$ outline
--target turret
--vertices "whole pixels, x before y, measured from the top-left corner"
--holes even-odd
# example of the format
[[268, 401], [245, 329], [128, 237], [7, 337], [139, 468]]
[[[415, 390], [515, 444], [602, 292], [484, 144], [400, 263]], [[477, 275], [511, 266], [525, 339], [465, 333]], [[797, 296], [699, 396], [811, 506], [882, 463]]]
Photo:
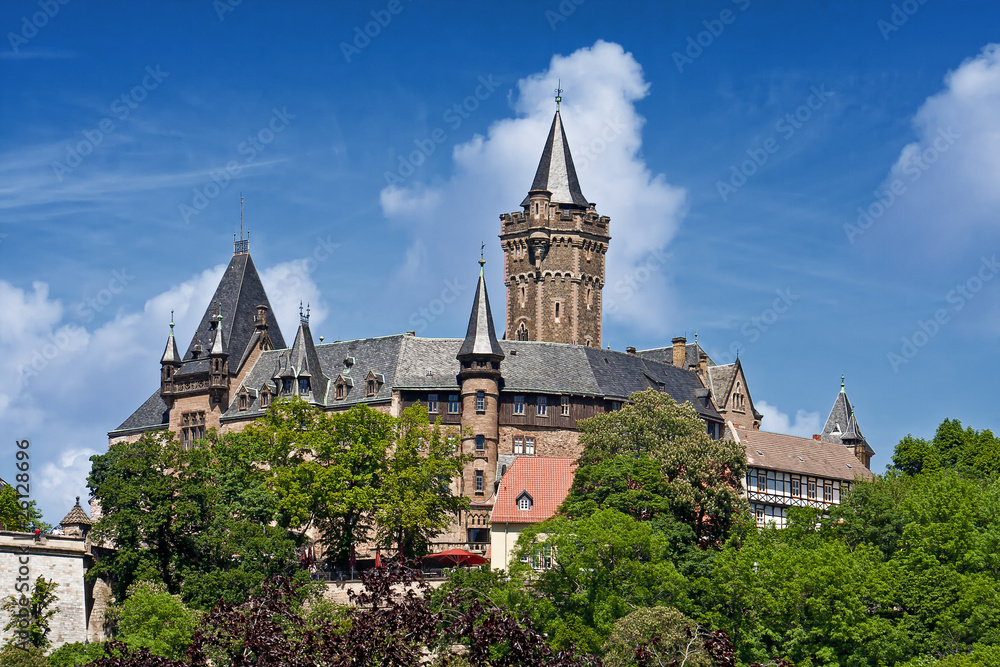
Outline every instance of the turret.
[[174, 390], [174, 376], [181, 365], [181, 360], [176, 343], [174, 332], [173, 311], [171, 311], [170, 331], [165, 349], [161, 359], [161, 387], [160, 394], [165, 397], [171, 395]]
[[225, 402], [229, 387], [229, 378], [228, 351], [225, 344], [223, 327], [222, 326], [223, 317], [220, 312], [213, 318], [212, 343], [209, 354], [210, 395], [213, 403]]
[[457, 355], [460, 366], [458, 380], [461, 388], [463, 453], [472, 457], [472, 461], [465, 469], [462, 493], [481, 503], [490, 497], [495, 476], [499, 435], [499, 393], [501, 380], [500, 365], [505, 355], [496, 337], [483, 269], [485, 261], [480, 259], [480, 274], [466, 335]]
[[92, 525], [90, 518], [85, 513], [80, 505], [80, 497], [77, 496], [75, 505], [61, 521], [60, 525], [66, 536], [73, 537], [86, 538], [87, 535]]

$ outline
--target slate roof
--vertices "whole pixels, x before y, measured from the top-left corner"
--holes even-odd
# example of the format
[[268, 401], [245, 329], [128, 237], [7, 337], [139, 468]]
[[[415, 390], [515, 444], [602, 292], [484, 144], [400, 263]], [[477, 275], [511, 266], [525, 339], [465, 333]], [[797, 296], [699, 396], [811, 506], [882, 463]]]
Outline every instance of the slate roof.
[[164, 352], [161, 358], [161, 364], [170, 363], [179, 363], [181, 360], [176, 343], [173, 328], [173, 322], [171, 322], [170, 331]]
[[125, 435], [129, 432], [135, 432], [164, 429], [168, 424], [168, 408], [157, 389], [139, 408], [114, 430], [110, 432], [109, 436]]
[[504, 355], [496, 336], [483, 270], [484, 261], [480, 259], [480, 274], [466, 335], [457, 356], [462, 357], [473, 355], [490, 355], [495, 358], [502, 359]]
[[[633, 392], [652, 388], [667, 392], [679, 403], [690, 402], [703, 418], [722, 422], [697, 374], [640, 355], [569, 344], [527, 341], [499, 341], [499, 346], [505, 357], [501, 364], [504, 392], [514, 391], [592, 396], [624, 401]], [[421, 338], [407, 335], [393, 336], [327, 343], [314, 346], [317, 361], [330, 382], [325, 396], [320, 396], [314, 387], [315, 402], [327, 406], [349, 406], [359, 403], [390, 401], [393, 389], [457, 391], [460, 366], [456, 357], [464, 341], [460, 339]], [[223, 416], [223, 420], [250, 418], [260, 413], [259, 390], [266, 384], [276, 393], [273, 379], [280, 363], [287, 364], [293, 351], [285, 349], [264, 351], [244, 382], [253, 398], [248, 411], [238, 411], [238, 386], [232, 393], [234, 400]], [[111, 435], [128, 430], [166, 427], [165, 405], [157, 392]], [[364, 378], [370, 371], [383, 374], [385, 380], [374, 397], [365, 396]], [[343, 401], [334, 401], [333, 385], [340, 374], [354, 381]], [[350, 368], [344, 362], [349, 356], [355, 359]]]
[[[637, 351], [639, 355], [652, 360], [673, 364], [673, 346], [667, 346], [665, 347]], [[685, 346], [685, 365], [689, 366], [700, 367], [700, 354], [706, 351], [697, 343], [687, 343]], [[710, 367], [715, 366], [715, 362], [709, 356], [706, 364]]]
[[[196, 339], [207, 355], [208, 346], [213, 342], [213, 329], [212, 320], [218, 303], [222, 317], [223, 340], [228, 346], [227, 353], [242, 358], [255, 331], [255, 321], [258, 305], [271, 307], [253, 262], [249, 254], [237, 254], [232, 257], [184, 355], [185, 362], [193, 359], [193, 349]], [[268, 333], [274, 348], [281, 349], [287, 347], [276, 321], [269, 323]], [[190, 372], [186, 363], [183, 372]]]
[[[313, 341], [307, 319], [301, 321], [294, 341], [288, 355], [284, 357], [288, 361], [286, 369], [292, 371], [292, 376], [297, 378], [306, 377], [310, 379], [310, 388], [314, 395], [322, 400], [327, 396], [329, 377], [324, 371]], [[285, 377], [284, 370], [281, 377]], [[252, 387], [257, 390], [261, 387]]]
[[61, 520], [60, 525], [64, 527], [75, 525], [84, 525], [89, 526], [93, 524], [90, 519], [86, 514], [80, 505], [79, 496], [76, 496], [76, 503], [66, 516]]
[[822, 441], [847, 445], [853, 447], [856, 442], [860, 440], [868, 454], [875, 454], [874, 450], [867, 441], [859, 427], [854, 409], [847, 395], [842, 381], [841, 389], [836, 398], [821, 435]]
[[[552, 203], [571, 204], [588, 208], [589, 203], [582, 193], [559, 111], [556, 110], [554, 117], [530, 191], [550, 191]], [[521, 206], [527, 206], [530, 198], [530, 193], [522, 202]]]
[[762, 431], [749, 431], [731, 426], [732, 433], [745, 447], [748, 465], [752, 467], [811, 475], [828, 478], [852, 481], [857, 478], [872, 479], [872, 474], [851, 452], [848, 448], [833, 443]]
[[[491, 523], [538, 523], [551, 517], [566, 497], [571, 487], [576, 466], [575, 459], [526, 456], [516, 456], [514, 462], [501, 479], [492, 511]], [[530, 510], [518, 510], [517, 499], [525, 491], [530, 495], [532, 503]]]
[[716, 405], [724, 408], [728, 400], [733, 383], [737, 373], [737, 368], [735, 363], [721, 366], [713, 366], [708, 369], [708, 375], [709, 387], [716, 402]]

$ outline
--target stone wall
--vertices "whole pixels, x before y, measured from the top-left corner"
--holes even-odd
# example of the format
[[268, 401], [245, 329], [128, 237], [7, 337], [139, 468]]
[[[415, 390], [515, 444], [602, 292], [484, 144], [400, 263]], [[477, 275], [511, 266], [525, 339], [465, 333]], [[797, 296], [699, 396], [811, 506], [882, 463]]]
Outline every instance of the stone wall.
[[[15, 587], [26, 580], [32, 584], [40, 575], [59, 584], [55, 591], [58, 598], [56, 605], [60, 611], [52, 618], [50, 639], [56, 649], [64, 643], [84, 642], [88, 635], [88, 608], [91, 598], [84, 581], [85, 569], [90, 558], [84, 539], [45, 535], [38, 537], [25, 533], [0, 532], [0, 597], [5, 598], [18, 592]], [[0, 610], [0, 629], [9, 621], [9, 613]], [[5, 642], [14, 633], [0, 631], [0, 642]], [[103, 616], [99, 622], [103, 626]]]

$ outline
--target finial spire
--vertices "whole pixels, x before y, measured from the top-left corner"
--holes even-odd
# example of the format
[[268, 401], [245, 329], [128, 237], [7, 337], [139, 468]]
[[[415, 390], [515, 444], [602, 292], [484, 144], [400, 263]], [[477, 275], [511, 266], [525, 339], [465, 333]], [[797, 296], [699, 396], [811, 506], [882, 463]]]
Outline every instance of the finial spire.
[[558, 80], [557, 88], [554, 92], [556, 93], [555, 99], [557, 107], [557, 111], [559, 111], [560, 105], [562, 98], [561, 93], [564, 91], [561, 87], [561, 79]]
[[236, 239], [236, 233], [234, 233], [234, 255], [247, 254], [248, 252], [249, 232], [247, 232], [247, 238], [244, 240], [244, 198], [241, 191], [240, 196], [240, 225], [239, 240]]
[[845, 376], [846, 375], [842, 374], [841, 379], [841, 393], [845, 392]]
[[174, 312], [175, 311], [171, 310], [171, 317], [169, 325], [170, 326], [171, 334], [173, 334], [173, 330], [175, 325], [174, 322]]
[[481, 256], [479, 261], [480, 267], [480, 276], [482, 277], [484, 274], [484, 266], [486, 262], [484, 256], [485, 242], [482, 242], [481, 249]]

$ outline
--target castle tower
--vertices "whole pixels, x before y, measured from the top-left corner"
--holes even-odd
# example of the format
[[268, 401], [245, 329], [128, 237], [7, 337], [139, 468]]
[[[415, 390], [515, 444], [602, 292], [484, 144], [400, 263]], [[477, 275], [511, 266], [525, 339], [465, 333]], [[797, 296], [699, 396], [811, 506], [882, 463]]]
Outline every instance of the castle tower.
[[608, 230], [610, 217], [597, 215], [595, 204], [588, 202], [582, 193], [559, 111], [557, 108], [531, 188], [521, 204], [522, 211], [501, 215], [501, 243], [504, 253], [505, 284], [507, 288], [505, 339], [558, 342], [600, 347], [602, 328], [602, 291], [605, 279], [605, 256], [610, 238]]
[[173, 312], [171, 312], [170, 332], [161, 361], [161, 396], [168, 396], [174, 391], [174, 375], [181, 366], [181, 358], [179, 354], [174, 335], [174, 331]]
[[496, 337], [482, 268], [486, 261], [480, 260], [480, 275], [466, 336], [457, 355], [460, 366], [458, 378], [461, 389], [462, 411], [462, 451], [473, 459], [466, 467], [459, 492], [472, 500], [473, 504], [484, 502], [491, 497], [496, 471], [499, 434], [499, 392], [501, 379], [500, 364], [505, 356]]
[[854, 409], [846, 393], [843, 375], [841, 387], [823, 431], [820, 437], [822, 441], [839, 444], [848, 448], [866, 467], [870, 467], [870, 461], [875, 452], [862, 433], [858, 424]]

